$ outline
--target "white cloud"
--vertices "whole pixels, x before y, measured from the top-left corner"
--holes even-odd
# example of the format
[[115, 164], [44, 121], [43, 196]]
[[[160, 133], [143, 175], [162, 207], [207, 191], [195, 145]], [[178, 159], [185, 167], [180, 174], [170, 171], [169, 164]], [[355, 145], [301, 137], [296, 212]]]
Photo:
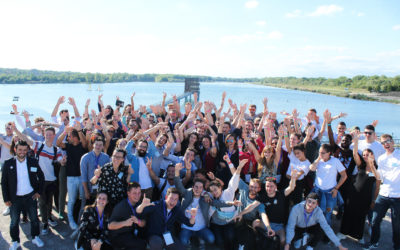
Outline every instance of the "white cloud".
[[357, 17], [361, 17], [365, 16], [365, 13], [361, 12], [359, 12], [358, 14], [357, 12]]
[[248, 1], [245, 3], [245, 7], [248, 8], [253, 9], [251, 8], [256, 8], [259, 4], [259, 2], [254, 0], [250, 1]]
[[267, 38], [270, 39], [280, 39], [284, 36], [283, 35], [281, 32], [277, 31], [273, 31], [269, 33], [268, 32]]
[[400, 30], [400, 24], [396, 24], [398, 25], [395, 25], [391, 28], [396, 31], [399, 30]]
[[259, 26], [265, 26], [266, 25], [266, 21], [260, 20], [261, 21], [257, 21], [256, 24]]
[[331, 15], [335, 13], [343, 11], [343, 7], [337, 5], [333, 5], [333, 4], [331, 5], [326, 5], [320, 6], [313, 12], [308, 15], [311, 16], [322, 16]]
[[291, 12], [285, 14], [285, 17], [288, 18], [292, 18], [299, 17], [301, 15], [302, 11], [297, 9], [298, 10], [295, 10]]

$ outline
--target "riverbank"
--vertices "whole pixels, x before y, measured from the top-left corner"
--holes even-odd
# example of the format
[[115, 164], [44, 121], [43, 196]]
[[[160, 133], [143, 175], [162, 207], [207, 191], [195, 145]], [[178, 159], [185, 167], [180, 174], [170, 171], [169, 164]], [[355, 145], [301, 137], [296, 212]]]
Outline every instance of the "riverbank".
[[373, 101], [386, 102], [396, 104], [400, 104], [400, 92], [396, 91], [384, 93], [370, 92], [364, 89], [348, 88], [330, 86], [320, 85], [298, 85], [282, 84], [254, 82], [254, 84], [269, 86], [288, 89], [298, 90], [330, 95], [341, 97], [356, 99], [361, 100]]

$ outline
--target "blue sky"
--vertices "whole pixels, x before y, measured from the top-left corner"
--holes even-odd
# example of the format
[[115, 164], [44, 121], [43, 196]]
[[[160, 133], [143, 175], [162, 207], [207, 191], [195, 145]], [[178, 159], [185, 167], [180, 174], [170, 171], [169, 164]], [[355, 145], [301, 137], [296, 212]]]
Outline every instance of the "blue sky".
[[359, 0], [355, 1], [295, 0], [288, 1], [244, 0], [136, 0], [56, 1], [38, 0], [34, 1], [2, 0], [0, 4], [0, 67], [87, 72], [165, 73], [238, 77], [263, 77], [267, 76], [330, 77], [363, 75], [384, 75], [391, 76], [400, 75], [400, 1]]

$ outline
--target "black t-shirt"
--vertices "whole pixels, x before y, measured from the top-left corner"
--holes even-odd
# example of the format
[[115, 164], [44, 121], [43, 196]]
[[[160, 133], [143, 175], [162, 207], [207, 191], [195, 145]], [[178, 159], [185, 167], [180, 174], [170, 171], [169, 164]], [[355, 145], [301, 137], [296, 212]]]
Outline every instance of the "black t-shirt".
[[66, 150], [67, 155], [66, 172], [67, 176], [79, 176], [81, 175], [80, 168], [80, 164], [81, 158], [87, 151], [82, 145], [81, 143], [75, 146], [69, 143], [66, 143], [65, 152]]
[[277, 191], [275, 197], [269, 197], [266, 195], [258, 195], [256, 199], [256, 200], [260, 202], [262, 207], [259, 208], [259, 211], [262, 211], [263, 206], [270, 222], [273, 223], [279, 223], [284, 224], [285, 220], [285, 196], [279, 191]]
[[[134, 205], [132, 203], [133, 207], [133, 211], [129, 204], [127, 199], [124, 199], [118, 203], [114, 208], [112, 212], [112, 214], [109, 220], [109, 223], [114, 222], [119, 222], [124, 221], [128, 219], [132, 216], [136, 216], [137, 217], [136, 211], [136, 207], [140, 204], [139, 202]], [[135, 231], [137, 228], [138, 232], [142, 233], [142, 230], [139, 231], [140, 228], [136, 225], [138, 224], [133, 223], [132, 226], [128, 227], [123, 227], [117, 230], [110, 230], [110, 234], [113, 236], [116, 236], [123, 233], [130, 232], [131, 232], [133, 236]]]

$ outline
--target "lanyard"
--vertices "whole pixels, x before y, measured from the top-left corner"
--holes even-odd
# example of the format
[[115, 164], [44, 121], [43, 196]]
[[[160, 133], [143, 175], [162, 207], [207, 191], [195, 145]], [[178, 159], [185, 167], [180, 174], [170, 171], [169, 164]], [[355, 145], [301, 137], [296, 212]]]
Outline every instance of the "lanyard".
[[164, 201], [162, 202], [163, 206], [163, 211], [165, 222], [165, 231], [167, 231], [167, 223], [170, 218], [172, 215], [172, 208], [171, 210], [167, 215], [167, 208], [165, 203]]
[[99, 227], [102, 231], [103, 227], [104, 212], [104, 210], [102, 215], [100, 218], [99, 212], [96, 206], [96, 210], [99, 223]]
[[97, 168], [99, 164], [99, 160], [101, 155], [101, 152], [97, 157], [94, 152], [95, 158], [95, 162], [96, 166], [95, 167]]
[[127, 201], [131, 209], [134, 216], [136, 216], [136, 212], [133, 206], [130, 202], [128, 198], [127, 197]]
[[231, 152], [230, 153], [228, 149], [227, 152], [227, 153], [229, 157], [230, 160], [233, 153], [234, 155], [235, 150], [234, 150]]
[[306, 227], [307, 228], [308, 223], [310, 219], [313, 214], [314, 210], [313, 210], [307, 218], [307, 214], [304, 210], [304, 216]]

